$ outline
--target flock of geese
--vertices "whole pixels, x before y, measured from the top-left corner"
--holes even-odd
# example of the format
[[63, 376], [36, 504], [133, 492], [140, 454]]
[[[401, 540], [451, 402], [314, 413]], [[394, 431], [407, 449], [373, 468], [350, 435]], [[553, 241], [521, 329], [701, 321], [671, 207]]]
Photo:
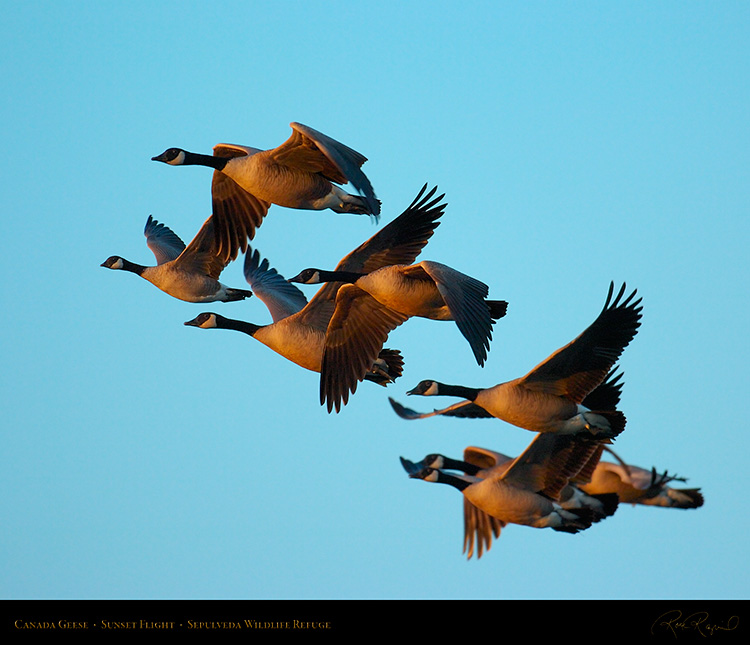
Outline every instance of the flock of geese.
[[[291, 122], [292, 134], [285, 143], [269, 151], [231, 144], [216, 144], [212, 156], [171, 148], [151, 159], [171, 165], [201, 165], [214, 169], [211, 189], [212, 213], [187, 246], [171, 229], [149, 216], [143, 233], [157, 263], [147, 267], [113, 255], [100, 266], [135, 273], [173, 297], [192, 303], [231, 302], [257, 296], [268, 308], [272, 323], [257, 324], [206, 312], [183, 324], [204, 329], [230, 329], [247, 334], [298, 366], [320, 373], [320, 404], [338, 413], [363, 379], [385, 387], [402, 375], [404, 362], [399, 350], [384, 347], [390, 333], [413, 316], [455, 323], [480, 367], [486, 362], [495, 322], [506, 314], [507, 301], [489, 299], [489, 286], [442, 263], [415, 260], [438, 227], [446, 205], [436, 189], [425, 185], [402, 213], [339, 261], [333, 270], [307, 268], [287, 280], [249, 245], [272, 205], [366, 215], [379, 222], [381, 205], [361, 167], [368, 160], [362, 154], [307, 126]], [[410, 478], [449, 484], [462, 492], [464, 504], [464, 553], [481, 556], [509, 523], [576, 533], [613, 514], [620, 503], [695, 509], [704, 503], [699, 489], [676, 489], [667, 484], [686, 479], [626, 464], [611, 450], [610, 443], [625, 429], [626, 417], [618, 408], [623, 381], [616, 364], [641, 325], [642, 299], [611, 282], [603, 309], [589, 327], [522, 377], [482, 389], [422, 380], [408, 395], [458, 397], [458, 403], [422, 414], [389, 399], [398, 416], [410, 420], [439, 416], [463, 418], [496, 418], [537, 434], [525, 451], [515, 458], [484, 448], [468, 446], [460, 460], [433, 453], [418, 462], [400, 459]], [[243, 252], [244, 274], [250, 289], [230, 288], [219, 281], [221, 272]], [[295, 284], [323, 284], [310, 301]], [[346, 193], [340, 186], [350, 184], [358, 194]], [[605, 450], [613, 456], [614, 462], [601, 461]]]

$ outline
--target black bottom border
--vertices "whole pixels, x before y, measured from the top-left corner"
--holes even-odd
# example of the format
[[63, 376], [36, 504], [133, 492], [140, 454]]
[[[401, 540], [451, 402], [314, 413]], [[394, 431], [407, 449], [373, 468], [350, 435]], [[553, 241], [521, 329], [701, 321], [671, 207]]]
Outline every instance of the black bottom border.
[[256, 641], [270, 642], [291, 636], [306, 640], [327, 641], [335, 638], [369, 635], [378, 637], [469, 638], [483, 634], [495, 634], [504, 639], [560, 637], [580, 642], [610, 636], [639, 638], [641, 642], [730, 642], [747, 642], [748, 600], [633, 600], [611, 601], [589, 600], [460, 600], [308, 600], [275, 601], [269, 600], [10, 600], [1, 602], [2, 631], [16, 640], [72, 632], [78, 637], [138, 639], [147, 635], [215, 638], [250, 637]]

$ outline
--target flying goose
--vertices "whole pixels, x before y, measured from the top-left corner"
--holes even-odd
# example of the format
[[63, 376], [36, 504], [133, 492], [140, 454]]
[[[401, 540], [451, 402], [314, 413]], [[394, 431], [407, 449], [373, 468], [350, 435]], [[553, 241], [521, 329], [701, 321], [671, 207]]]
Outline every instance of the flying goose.
[[[462, 460], [453, 459], [440, 454], [430, 454], [417, 464], [404, 464], [405, 468], [418, 472], [426, 468], [431, 468], [442, 471], [449, 470], [458, 470], [475, 480], [490, 479], [502, 476], [514, 462], [513, 458], [485, 448], [469, 446], [464, 451]], [[579, 472], [569, 478], [568, 483], [560, 492], [558, 502], [564, 510], [589, 509], [591, 513], [591, 522], [595, 523], [614, 514], [620, 501], [616, 493], [588, 495], [581, 490], [579, 483], [588, 479], [601, 454], [595, 441], [589, 441], [590, 456]], [[468, 498], [464, 497], [463, 501], [464, 523], [464, 552], [469, 560], [474, 553], [474, 545], [476, 540], [478, 558], [491, 547], [493, 537], [498, 538], [504, 525], [502, 521], [488, 514], [473, 504]]]
[[[593, 441], [588, 445], [592, 450], [591, 456], [577, 474], [571, 477], [560, 493], [560, 504], [564, 509], [591, 508], [593, 523], [615, 514], [619, 500], [617, 494], [603, 491], [589, 495], [582, 490], [583, 485], [591, 480], [592, 474], [599, 461], [602, 451]], [[442, 470], [459, 470], [469, 476], [483, 479], [500, 475], [508, 469], [513, 462], [513, 458], [498, 452], [469, 445], [464, 451], [463, 460], [453, 459], [440, 454], [431, 454], [410, 467], [415, 473], [427, 467]], [[477, 558], [481, 558], [484, 551], [489, 551], [492, 544], [493, 535], [497, 540], [504, 523], [481, 510], [464, 497], [464, 552], [469, 560], [474, 553], [474, 545], [476, 541]], [[619, 404], [622, 387], [622, 372], [618, 373], [613, 369], [602, 383], [584, 399], [584, 405], [595, 409], [600, 408], [614, 409]], [[485, 412], [486, 417], [493, 417]]]
[[[592, 510], [592, 523], [613, 515], [620, 500], [616, 494], [604, 492], [589, 495], [582, 491], [582, 485], [591, 480], [594, 469], [598, 464], [602, 451], [595, 442], [590, 442], [591, 456], [578, 473], [570, 478], [568, 485], [563, 488], [560, 495], [560, 505], [565, 509], [586, 507]], [[513, 458], [485, 448], [467, 447], [464, 451], [463, 460], [456, 460], [440, 454], [430, 454], [411, 468], [416, 472], [428, 467], [443, 470], [459, 470], [472, 477], [485, 478], [500, 475], [512, 465]], [[477, 549], [477, 557], [481, 558], [484, 551], [489, 551], [493, 538], [499, 537], [503, 524], [497, 519], [480, 510], [464, 496], [464, 552], [469, 560], [474, 553], [475, 541]], [[615, 368], [599, 386], [583, 400], [585, 406], [596, 409], [602, 408], [613, 409], [620, 403], [623, 374]], [[493, 417], [485, 412], [486, 417]]]
[[[211, 312], [204, 313], [184, 324], [197, 327], [233, 329], [247, 333], [287, 359], [311, 371], [321, 372], [326, 330], [334, 309], [336, 293], [341, 283], [325, 283], [308, 303], [298, 288], [284, 279], [275, 269], [269, 268], [267, 260], [260, 261], [259, 253], [248, 247], [244, 265], [245, 276], [256, 296], [267, 305], [273, 319], [271, 324], [263, 325], [228, 319]], [[404, 212], [339, 262], [341, 270], [373, 270], [388, 263], [413, 261], [432, 235], [445, 206], [439, 203], [443, 195], [433, 198], [436, 188], [426, 192], [426, 185]], [[403, 362], [399, 351], [383, 349], [367, 367], [365, 378], [386, 385], [401, 374]]]
[[[324, 210], [329, 208], [340, 213], [369, 214], [378, 222], [380, 206], [369, 180], [360, 169], [368, 159], [358, 152], [307, 126], [292, 121], [292, 134], [287, 141], [274, 149], [264, 150], [233, 144], [219, 144], [213, 147], [213, 155], [196, 154], [179, 148], [171, 148], [151, 159], [171, 165], [201, 165], [213, 168], [212, 195], [213, 212], [217, 219], [217, 228], [222, 248], [226, 245], [231, 248], [237, 244], [245, 252], [248, 239], [253, 240], [256, 228], [260, 226], [271, 204], [298, 209]], [[349, 194], [336, 186], [350, 182], [362, 196]]]
[[214, 220], [213, 215], [207, 219], [193, 240], [186, 247], [183, 241], [170, 229], [149, 215], [144, 231], [147, 244], [154, 254], [157, 262], [157, 266], [143, 266], [129, 261], [119, 256], [111, 256], [99, 266], [115, 270], [125, 270], [141, 276], [169, 295], [184, 301], [198, 303], [239, 301], [252, 296], [252, 291], [227, 287], [218, 281], [220, 274], [231, 260], [232, 250], [219, 251], [214, 229]]
[[337, 270], [329, 271], [312, 268], [305, 269], [289, 281], [307, 284], [330, 282], [343, 282], [337, 293], [335, 311], [328, 326], [322, 378], [323, 395], [333, 406], [350, 392], [354, 392], [366, 366], [382, 347], [391, 331], [411, 317], [454, 321], [469, 343], [478, 365], [483, 366], [487, 356], [494, 322], [506, 313], [507, 301], [486, 300], [489, 290], [487, 285], [448, 266], [432, 261], [424, 261], [413, 265], [389, 265], [368, 273]]
[[594, 322], [578, 337], [554, 353], [524, 376], [486, 389], [447, 385], [431, 380], [422, 381], [406, 394], [459, 396], [467, 400], [430, 413], [417, 413], [390, 399], [394, 409], [402, 418], [415, 419], [439, 415], [458, 416], [481, 416], [477, 408], [509, 423], [535, 432], [550, 433], [579, 433], [590, 434], [598, 438], [612, 439], [625, 429], [625, 416], [615, 409], [589, 409], [582, 402], [605, 378], [639, 328], [642, 308], [640, 298], [634, 301], [636, 290], [624, 299], [625, 283], [612, 301], [614, 284], [611, 283], [604, 307]]
[[401, 457], [402, 465], [411, 478], [452, 485], [463, 493], [465, 499], [478, 509], [497, 520], [489, 525], [490, 530], [497, 530], [510, 523], [573, 533], [589, 528], [596, 517], [596, 512], [588, 506], [566, 509], [561, 504], [562, 492], [572, 479], [576, 478], [596, 454], [600, 445], [599, 441], [570, 435], [539, 433], [522, 454], [515, 459], [502, 471], [486, 472], [484, 476], [452, 474], [438, 468], [422, 467]]
[[593, 473], [589, 482], [580, 487], [588, 494], [617, 493], [621, 503], [625, 503], [688, 509], [697, 508], [703, 505], [704, 501], [700, 488], [671, 488], [668, 484], [673, 481], [685, 482], [686, 478], [670, 475], [666, 471], [659, 475], [654, 467], [650, 470], [627, 464], [609, 448], [605, 449], [616, 458], [619, 463], [600, 461]]

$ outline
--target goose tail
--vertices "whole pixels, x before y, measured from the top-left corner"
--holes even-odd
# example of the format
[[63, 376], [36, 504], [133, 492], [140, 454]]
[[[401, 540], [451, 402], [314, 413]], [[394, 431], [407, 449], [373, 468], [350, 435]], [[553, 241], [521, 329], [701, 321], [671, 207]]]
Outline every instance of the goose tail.
[[378, 360], [373, 367], [373, 371], [367, 374], [365, 378], [382, 386], [386, 386], [402, 375], [404, 362], [403, 358], [399, 350], [394, 350], [385, 348], [380, 351]]
[[508, 305], [507, 301], [497, 300], [488, 300], [487, 303], [490, 310], [490, 316], [494, 321], [505, 316], [507, 312]]
[[609, 429], [603, 436], [604, 439], [612, 440], [616, 437], [625, 429], [626, 421], [625, 415], [620, 410], [611, 410], [603, 411], [597, 410], [592, 413], [598, 415], [606, 419], [609, 424]]
[[556, 526], [552, 525], [553, 530], [570, 533], [577, 533], [590, 527], [595, 520], [595, 512], [590, 508], [578, 508], [580, 509], [560, 510], [558, 513], [561, 523]]
[[[343, 213], [369, 215], [373, 217], [376, 221], [380, 218], [368, 201], [364, 198], [357, 195], [346, 194], [340, 205], [331, 209], [338, 213]], [[379, 211], [380, 200], [375, 199], [374, 201], [377, 205]]]
[[243, 300], [252, 296], [253, 292], [249, 290], [230, 288], [226, 289], [226, 302], [231, 302]]

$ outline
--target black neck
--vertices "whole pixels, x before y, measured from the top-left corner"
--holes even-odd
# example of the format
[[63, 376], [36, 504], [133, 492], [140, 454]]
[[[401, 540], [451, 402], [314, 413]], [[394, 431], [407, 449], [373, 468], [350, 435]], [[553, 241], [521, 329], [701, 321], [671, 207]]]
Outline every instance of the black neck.
[[123, 258], [122, 259], [122, 270], [132, 272], [140, 276], [146, 268], [146, 267], [129, 261]]
[[443, 456], [443, 467], [453, 470], [460, 470], [470, 475], [475, 475], [482, 469], [479, 467], [470, 463], [449, 458]]
[[438, 471], [437, 483], [441, 483], [448, 484], [462, 491], [466, 488], [472, 484], [466, 481], [459, 477], [442, 472], [443, 471]]
[[319, 273], [321, 282], [345, 282], [354, 283], [364, 275], [367, 274], [343, 271], [330, 271], [320, 270]]
[[440, 384], [438, 386], [438, 394], [440, 395], [455, 396], [467, 399], [473, 401], [475, 400], [481, 390], [480, 388], [472, 388], [463, 386]]
[[262, 326], [239, 320], [231, 319], [216, 315], [217, 327], [224, 329], [232, 329], [249, 335], [254, 336]]
[[211, 167], [217, 170], [223, 170], [229, 160], [227, 157], [217, 157], [210, 155], [206, 155], [197, 153], [193, 153], [185, 151], [183, 165], [199, 165]]

